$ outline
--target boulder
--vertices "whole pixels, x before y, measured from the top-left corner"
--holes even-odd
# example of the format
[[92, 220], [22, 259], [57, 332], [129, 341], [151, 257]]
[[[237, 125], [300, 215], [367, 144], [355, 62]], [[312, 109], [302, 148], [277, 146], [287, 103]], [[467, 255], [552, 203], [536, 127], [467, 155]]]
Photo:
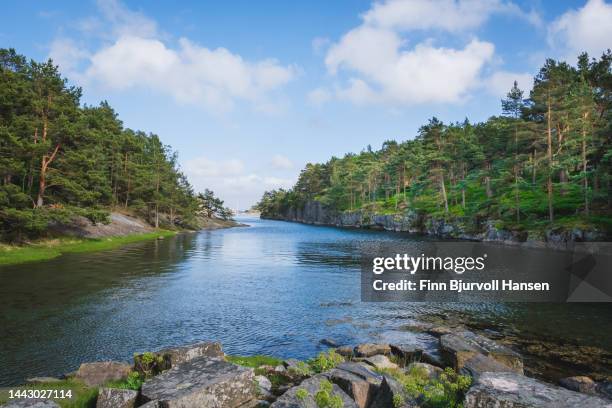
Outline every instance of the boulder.
[[422, 356], [421, 357], [423, 362], [439, 367], [444, 367], [444, 363], [442, 359], [442, 357], [439, 351], [439, 349], [426, 349], [428, 350], [423, 350]]
[[445, 326], [434, 326], [425, 330], [425, 332], [434, 336], [439, 337], [446, 334], [451, 334], [455, 331], [457, 331], [449, 327]]
[[465, 361], [469, 359], [478, 353], [488, 356], [518, 373], [523, 374], [523, 364], [522, 357], [517, 353], [505, 346], [483, 336], [467, 331], [463, 331], [456, 334], [448, 334], [440, 336], [440, 348], [443, 361], [450, 365], [456, 370], [463, 368]]
[[43, 399], [18, 399], [14, 400], [10, 400], [7, 404], [2, 406], [4, 408], [60, 408], [60, 405], [55, 402], [51, 400]]
[[428, 378], [433, 379], [437, 378], [443, 371], [441, 368], [427, 363], [418, 362], [414, 362], [409, 364], [406, 369], [406, 371], [411, 372], [420, 372], [426, 375]]
[[225, 360], [206, 357], [197, 357], [174, 367], [147, 381], [142, 385], [141, 392], [143, 401], [159, 400], [162, 406], [166, 408], [191, 407], [209, 407], [222, 408], [235, 407], [256, 398], [256, 389], [253, 370], [226, 362]]
[[334, 340], [330, 338], [325, 338], [320, 340], [320, 344], [330, 347], [335, 348], [339, 346], [339, 344]]
[[298, 368], [298, 364], [301, 362], [299, 360], [292, 358], [288, 359], [283, 361], [283, 365], [288, 369], [293, 368], [295, 369]]
[[365, 363], [370, 365], [379, 370], [384, 369], [396, 369], [400, 367], [396, 364], [391, 362], [389, 358], [383, 355], [373, 355], [375, 356], [368, 357], [364, 359]]
[[574, 376], [561, 379], [559, 383], [562, 387], [578, 392], [590, 394], [596, 394], [597, 383], [589, 377], [585, 376]]
[[418, 407], [417, 403], [411, 398], [400, 383], [394, 379], [388, 376], [384, 376], [384, 377], [379, 390], [373, 402], [370, 406], [370, 408], [380, 408], [403, 407]]
[[359, 408], [364, 408], [370, 405], [379, 389], [382, 381], [382, 377], [363, 364], [357, 363], [343, 363], [326, 374], [332, 382], [336, 384], [348, 395], [353, 399]]
[[370, 357], [379, 354], [388, 355], [391, 351], [389, 344], [378, 344], [366, 343], [358, 345], [354, 348], [354, 355], [357, 357]]
[[[181, 363], [187, 362], [195, 358], [201, 357], [216, 358], [224, 358], [224, 354], [220, 343], [216, 342], [202, 342], [189, 345], [171, 348], [163, 349], [157, 352], [137, 354], [134, 357], [134, 365], [138, 371], [142, 372], [153, 371], [154, 375]], [[143, 361], [143, 357], [148, 354], [152, 354], [155, 358], [154, 366]]]
[[87, 385], [92, 387], [102, 385], [109, 381], [116, 381], [125, 379], [131, 371], [131, 366], [127, 363], [112, 361], [108, 361], [104, 362], [83, 363], [77, 371], [75, 378], [82, 381]]
[[[328, 375], [323, 374], [319, 374], [303, 381], [300, 385], [292, 387], [275, 401], [269, 408], [319, 408], [314, 397], [321, 389], [323, 381], [329, 381]], [[343, 408], [358, 408], [354, 400], [349, 397], [338, 385], [332, 383], [332, 389], [331, 396], [339, 396], [342, 400], [343, 404]]]
[[459, 372], [464, 375], [468, 375], [475, 378], [486, 372], [514, 372], [513, 369], [488, 356], [478, 353], [465, 360]]
[[344, 346], [336, 348], [336, 353], [344, 357], [349, 358], [353, 357], [354, 349], [354, 347], [350, 346]]
[[474, 384], [466, 395], [464, 404], [464, 408], [486, 408], [493, 407], [516, 408], [536, 408], [545, 407], [568, 408], [572, 407], [607, 408], [612, 408], [612, 402], [596, 397], [568, 390], [564, 388], [545, 383], [513, 372], [488, 372], [481, 375], [476, 379]]
[[399, 360], [401, 365], [404, 366], [412, 362], [421, 360], [423, 350], [415, 345], [413, 344], [390, 344], [391, 355], [392, 353]]
[[138, 405], [140, 406], [137, 408], [163, 408], [161, 404], [158, 400], [152, 400], [154, 401], [150, 401], [142, 405]]
[[96, 408], [134, 408], [138, 396], [138, 392], [134, 390], [110, 388], [100, 388], [96, 404]]
[[266, 376], [260, 375], [254, 377], [259, 389], [259, 395], [264, 398], [269, 398], [273, 397], [272, 390], [272, 383]]

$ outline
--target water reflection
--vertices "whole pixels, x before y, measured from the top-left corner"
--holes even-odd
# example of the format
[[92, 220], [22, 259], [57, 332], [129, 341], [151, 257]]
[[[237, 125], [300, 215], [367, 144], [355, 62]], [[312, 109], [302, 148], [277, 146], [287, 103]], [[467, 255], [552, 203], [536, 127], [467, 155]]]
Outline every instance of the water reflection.
[[[398, 335], [395, 329], [421, 315], [438, 313], [444, 317], [452, 313], [470, 316], [474, 321], [542, 336], [572, 339], [583, 344], [610, 348], [610, 336], [604, 329], [612, 327], [611, 309], [607, 306], [579, 305], [528, 305], [409, 303], [360, 303], [360, 256], [362, 251], [375, 249], [382, 242], [401, 242], [418, 249], [422, 239], [400, 234], [317, 227], [289, 223], [248, 219], [250, 227], [187, 234], [99, 253], [67, 255], [52, 261], [0, 268], [0, 385], [15, 384], [30, 376], [62, 374], [76, 368], [80, 362], [101, 359], [130, 359], [134, 352], [208, 339], [221, 341], [228, 353], [261, 353], [300, 358], [310, 357], [322, 348], [318, 340], [328, 337], [348, 343]], [[419, 341], [428, 339], [403, 332]]]

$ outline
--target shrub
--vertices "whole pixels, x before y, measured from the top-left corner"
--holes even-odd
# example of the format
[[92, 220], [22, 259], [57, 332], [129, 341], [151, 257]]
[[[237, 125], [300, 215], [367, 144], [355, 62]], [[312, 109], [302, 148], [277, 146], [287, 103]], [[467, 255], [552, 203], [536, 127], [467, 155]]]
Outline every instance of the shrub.
[[343, 357], [336, 353], [335, 350], [331, 349], [327, 353], [323, 352], [319, 353], [318, 356], [308, 361], [308, 363], [312, 370], [316, 373], [320, 373], [335, 368], [339, 364], [345, 361]]

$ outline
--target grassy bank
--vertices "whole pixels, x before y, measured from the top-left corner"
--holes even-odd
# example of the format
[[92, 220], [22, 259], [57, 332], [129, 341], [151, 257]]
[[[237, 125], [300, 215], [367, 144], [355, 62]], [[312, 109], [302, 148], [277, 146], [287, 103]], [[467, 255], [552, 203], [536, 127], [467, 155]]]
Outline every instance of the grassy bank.
[[177, 231], [159, 230], [153, 232], [95, 239], [67, 237], [43, 240], [20, 246], [8, 245], [4, 245], [0, 244], [0, 265], [5, 265], [18, 264], [36, 261], [47, 260], [55, 258], [65, 253], [73, 253], [88, 252], [112, 249], [131, 243], [175, 235]]

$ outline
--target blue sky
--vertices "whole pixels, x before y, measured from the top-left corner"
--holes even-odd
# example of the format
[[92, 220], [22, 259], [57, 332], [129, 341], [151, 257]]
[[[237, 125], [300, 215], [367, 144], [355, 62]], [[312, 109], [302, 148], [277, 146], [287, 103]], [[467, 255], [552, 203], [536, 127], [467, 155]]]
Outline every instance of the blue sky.
[[0, 27], [0, 47], [10, 47], [38, 61], [51, 56], [71, 82], [83, 87], [83, 102], [91, 105], [107, 99], [128, 127], [154, 132], [179, 152], [180, 162], [196, 189], [212, 188], [233, 207], [245, 208], [254, 203], [265, 189], [291, 186], [305, 163], [322, 161], [371, 145], [377, 149], [385, 139], [410, 140], [421, 125], [434, 115], [444, 121], [483, 120], [500, 112], [500, 99], [515, 79], [528, 91], [532, 78], [547, 57], [573, 60], [582, 49], [595, 55], [612, 46], [612, 4], [603, 0], [575, 1], [430, 0], [267, 2], [238, 1], [206, 2], [88, 0], [82, 1], [9, 1], [3, 3], [3, 23]]

